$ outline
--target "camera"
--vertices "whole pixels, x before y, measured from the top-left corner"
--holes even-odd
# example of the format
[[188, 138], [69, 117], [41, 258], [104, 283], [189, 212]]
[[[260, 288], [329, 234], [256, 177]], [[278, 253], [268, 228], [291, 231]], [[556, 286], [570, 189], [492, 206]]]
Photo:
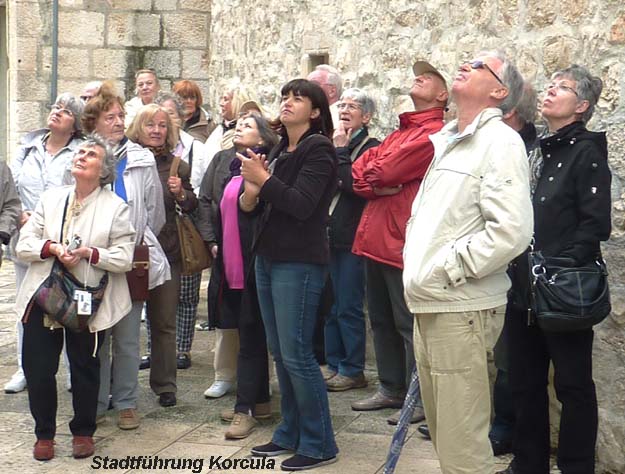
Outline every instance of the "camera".
[[81, 246], [82, 242], [81, 236], [75, 235], [72, 240], [68, 245], [67, 247], [67, 251], [70, 252], [75, 250]]

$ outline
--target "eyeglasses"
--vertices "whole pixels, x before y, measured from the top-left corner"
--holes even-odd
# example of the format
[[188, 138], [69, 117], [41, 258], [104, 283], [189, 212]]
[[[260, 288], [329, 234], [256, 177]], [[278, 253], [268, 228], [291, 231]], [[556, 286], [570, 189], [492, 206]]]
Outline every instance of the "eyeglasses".
[[507, 87], [503, 82], [499, 76], [483, 61], [479, 60], [473, 60], [475, 61], [463, 63], [468, 65], [473, 69], [485, 69], [489, 71], [496, 79], [499, 83], [505, 87]]
[[339, 103], [337, 106], [338, 110], [347, 110], [351, 112], [361, 109], [361, 106], [357, 104], [349, 103]]
[[566, 85], [562, 83], [552, 83], [548, 85], [547, 85], [545, 89], [545, 92], [552, 90], [552, 89], [556, 89], [556, 91], [560, 91], [573, 93], [575, 96], [579, 97], [578, 93], [573, 87]]
[[80, 98], [83, 102], [87, 102], [94, 96], [85, 95], [81, 95]]
[[58, 104], [53, 104], [51, 107], [51, 111], [59, 114], [62, 115], [72, 118], [74, 117], [74, 113], [70, 110], [65, 108]]

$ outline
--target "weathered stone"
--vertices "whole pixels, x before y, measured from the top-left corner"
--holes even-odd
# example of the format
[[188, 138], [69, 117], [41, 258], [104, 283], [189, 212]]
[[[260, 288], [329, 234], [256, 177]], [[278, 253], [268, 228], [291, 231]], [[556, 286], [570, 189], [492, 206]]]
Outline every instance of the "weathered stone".
[[557, 70], [567, 67], [573, 62], [573, 58], [576, 58], [577, 48], [577, 41], [571, 37], [559, 36], [547, 37], [544, 41], [542, 46], [543, 50], [543, 64], [546, 74], [549, 75]]
[[560, 14], [569, 24], [578, 25], [582, 19], [584, 14], [588, 12], [588, 0], [568, 0], [565, 2], [561, 3]]
[[555, 8], [556, 4], [555, 2], [546, 2], [543, 0], [529, 0], [527, 6], [528, 15], [527, 22], [528, 27], [535, 29], [546, 27], [554, 23], [556, 16]]
[[621, 96], [621, 83], [624, 71], [625, 72], [623, 63], [620, 61], [614, 61], [613, 63], [605, 66], [602, 72], [603, 88], [600, 98], [597, 105], [597, 109], [605, 113], [614, 111], [620, 102]]
[[131, 10], [135, 10], [150, 11], [152, 7], [152, 0], [114, 0], [114, 4], [115, 10], [125, 10], [123, 9]]
[[175, 10], [178, 8], [177, 5], [177, 0], [154, 0], [154, 7], [153, 9], [158, 11], [160, 10], [167, 11], [171, 10]]
[[83, 7], [83, 0], [59, 0], [59, 6], [61, 7], [65, 7], [76, 8]]
[[[182, 14], [167, 14], [163, 15], [164, 34], [164, 46], [170, 48], [193, 47], [208, 47], [208, 35], [209, 31], [208, 20], [208, 15], [195, 13], [191, 14], [187, 13]], [[236, 34], [235, 36], [230, 39], [236, 38]]]
[[612, 24], [610, 29], [609, 36], [609, 42], [613, 44], [625, 44], [625, 13], [622, 13]]
[[147, 51], [145, 54], [144, 64], [146, 67], [150, 67], [156, 70], [159, 77], [172, 77], [177, 79], [181, 77], [180, 58], [180, 51], [155, 50], [157, 51]]
[[75, 11], [61, 11], [59, 14], [59, 43], [62, 45], [73, 45], [102, 46], [104, 43], [104, 22], [105, 18], [104, 14], [95, 12]]
[[59, 48], [58, 57], [58, 73], [60, 77], [67, 78], [87, 78], [91, 76], [90, 69], [89, 50], [70, 48]]
[[135, 47], [150, 46], [159, 46], [160, 36], [160, 16], [155, 14], [132, 14], [116, 13], [108, 16], [107, 41], [109, 46], [131, 46]]
[[180, 0], [179, 9], [186, 10], [184, 9], [190, 10], [194, 10], [201, 11], [207, 13], [211, 12], [211, 8], [212, 0]]
[[125, 77], [129, 71], [129, 67], [132, 67], [133, 59], [133, 52], [128, 50], [98, 49], [93, 51], [93, 76], [98, 77], [111, 79]]
[[182, 50], [182, 72], [181, 77], [189, 79], [204, 78], [208, 77], [209, 71], [209, 56], [207, 50], [187, 50]]
[[39, 4], [34, 4], [24, 5], [17, 7], [17, 13], [14, 17], [15, 22], [15, 26], [20, 33], [20, 36], [28, 36], [41, 37], [43, 25], [41, 15], [42, 13]]
[[26, 101], [22, 102], [11, 102], [10, 113], [11, 118], [18, 130], [22, 131], [27, 130], [33, 130], [41, 127], [43, 122], [43, 117], [45, 114], [41, 102], [35, 102]]
[[69, 79], [59, 78], [58, 85], [57, 84], [58, 94], [59, 94], [68, 92], [78, 97], [82, 91], [86, 83], [90, 81], [86, 75], [84, 79]]
[[15, 39], [16, 46], [15, 51], [10, 53], [16, 59], [16, 68], [20, 70], [36, 72], [38, 67], [37, 56], [39, 49], [39, 42], [37, 37], [29, 37], [20, 37]]
[[42, 74], [37, 77], [33, 77], [33, 74], [29, 71], [9, 70], [9, 82], [12, 84], [19, 84], [19, 87], [11, 87], [11, 99], [17, 101], [40, 101], [44, 102], [49, 101], [49, 76], [46, 74]]

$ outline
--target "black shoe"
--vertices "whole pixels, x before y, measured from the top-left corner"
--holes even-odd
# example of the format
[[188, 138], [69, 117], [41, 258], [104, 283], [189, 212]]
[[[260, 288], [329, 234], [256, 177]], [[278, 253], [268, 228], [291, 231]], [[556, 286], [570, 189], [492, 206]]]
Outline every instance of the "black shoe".
[[431, 440], [431, 437], [428, 425], [426, 424], [422, 424], [417, 427], [417, 431], [426, 439]]
[[501, 471], [497, 471], [496, 474], [515, 474], [515, 472], [512, 466], [512, 462], [507, 468]]
[[209, 329], [209, 324], [206, 320], [205, 322], [197, 323], [195, 327], [196, 330], [199, 331], [208, 331]]
[[177, 402], [175, 393], [173, 392], [164, 392], [159, 395], [159, 404], [164, 407], [168, 407], [175, 406]]
[[510, 453], [512, 452], [512, 442], [509, 440], [499, 440], [491, 438], [490, 440], [494, 455], [497, 456]]
[[150, 363], [151, 363], [149, 354], [141, 357], [141, 361], [139, 366], [139, 370], [144, 370], [150, 368]]
[[184, 353], [180, 353], [177, 357], [177, 369], [183, 369], [181, 370], [188, 369], [191, 365], [191, 360], [189, 355]]
[[284, 471], [297, 471], [311, 469], [336, 462], [338, 458], [335, 456], [330, 458], [324, 459], [317, 459], [297, 454], [285, 460], [281, 464], [281, 469]]
[[291, 450], [283, 448], [277, 445], [270, 441], [269, 443], [251, 448], [251, 453], [256, 456], [263, 457], [272, 457], [291, 452]]

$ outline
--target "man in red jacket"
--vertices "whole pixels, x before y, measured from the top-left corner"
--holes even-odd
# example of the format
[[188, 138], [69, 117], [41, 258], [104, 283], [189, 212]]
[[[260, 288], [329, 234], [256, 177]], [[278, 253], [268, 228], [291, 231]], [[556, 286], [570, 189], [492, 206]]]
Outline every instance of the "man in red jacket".
[[[352, 403], [352, 409], [362, 411], [390, 408], [401, 408], [415, 362], [413, 347], [413, 317], [405, 303], [402, 279], [403, 261], [402, 256], [406, 226], [417, 191], [433, 157], [434, 149], [428, 137], [443, 128], [443, 116], [448, 97], [446, 82], [441, 73], [425, 61], [417, 61], [413, 66], [415, 77], [410, 95], [416, 111], [400, 114], [400, 128], [390, 134], [378, 147], [367, 151], [352, 166], [354, 192], [368, 200], [357, 230], [352, 252], [365, 257], [367, 281], [366, 292], [380, 384], [378, 392], [369, 398]], [[424, 419], [423, 408], [417, 407], [412, 423]], [[399, 412], [387, 420], [396, 425]]]

